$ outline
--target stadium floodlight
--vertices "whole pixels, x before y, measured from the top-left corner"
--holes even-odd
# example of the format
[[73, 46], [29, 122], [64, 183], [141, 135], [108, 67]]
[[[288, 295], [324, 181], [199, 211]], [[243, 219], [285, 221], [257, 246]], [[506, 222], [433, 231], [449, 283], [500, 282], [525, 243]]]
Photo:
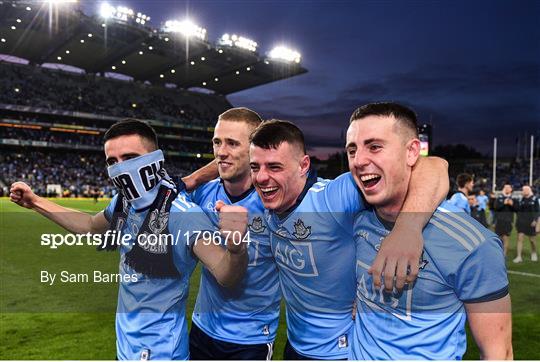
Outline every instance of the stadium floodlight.
[[71, 3], [76, 3], [79, 1], [77, 0], [45, 0], [44, 2], [48, 3], [52, 5], [62, 4]]
[[187, 19], [182, 21], [174, 20], [167, 20], [163, 29], [163, 31], [171, 33], [180, 33], [187, 37], [194, 37], [202, 40], [206, 40], [206, 34], [207, 30], [197, 25], [190, 20]]
[[248, 38], [234, 34], [230, 35], [226, 33], [218, 40], [218, 44], [221, 45], [233, 47], [233, 46], [248, 50], [254, 52], [256, 51], [258, 44], [254, 41]]
[[112, 18], [116, 13], [116, 8], [108, 3], [102, 3], [100, 7], [100, 13], [99, 11], [100, 16], [106, 19]]
[[125, 22], [132, 22], [143, 25], [151, 18], [140, 12], [136, 12], [132, 9], [125, 6], [113, 6], [105, 2], [101, 4], [99, 13], [102, 18], [107, 19], [112, 19]]
[[268, 53], [269, 57], [273, 59], [282, 60], [290, 62], [293, 62], [300, 63], [301, 57], [300, 53], [284, 46], [278, 46], [274, 48]]

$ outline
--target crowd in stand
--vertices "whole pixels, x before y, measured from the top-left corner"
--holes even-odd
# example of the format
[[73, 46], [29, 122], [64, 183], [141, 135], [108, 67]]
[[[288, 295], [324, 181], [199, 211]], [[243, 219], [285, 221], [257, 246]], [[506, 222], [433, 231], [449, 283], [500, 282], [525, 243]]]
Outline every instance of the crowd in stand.
[[169, 89], [136, 82], [130, 82], [111, 79], [94, 75], [76, 75], [61, 71], [32, 66], [20, 65], [0, 62], [0, 103], [12, 104], [44, 108], [52, 110], [65, 110], [121, 117], [131, 117], [143, 119], [155, 119], [173, 122], [185, 122], [193, 125], [204, 126], [210, 126], [214, 124], [216, 115], [230, 107], [225, 98], [195, 93], [177, 89]]
[[46, 130], [24, 129], [0, 127], [0, 138], [23, 140], [40, 141], [46, 142], [54, 144], [80, 145], [102, 147], [102, 141], [101, 137], [94, 135], [81, 134], [57, 132], [53, 132]]
[[[7, 195], [7, 189], [13, 182], [20, 181], [28, 183], [37, 194], [43, 196], [92, 197], [94, 190], [99, 190], [100, 195], [108, 197], [112, 196], [115, 191], [108, 177], [103, 153], [80, 153], [25, 151], [24, 153], [14, 152], [0, 152], [0, 179], [4, 184], [0, 193]], [[169, 174], [174, 177], [186, 175], [202, 165], [188, 162], [180, 162], [176, 159], [167, 160], [166, 168]], [[61, 194], [54, 188], [47, 190], [47, 185], [60, 185]]]
[[[520, 188], [524, 185], [529, 184], [530, 165], [529, 160], [514, 160], [510, 162], [502, 162], [497, 165], [496, 176], [497, 174], [496, 185], [496, 189], [501, 190], [505, 183], [509, 183], [513, 188]], [[487, 191], [490, 191], [492, 187], [492, 173], [493, 171], [491, 163], [485, 163], [481, 164], [469, 165], [462, 171], [473, 176], [474, 176], [475, 185], [475, 189], [483, 189]], [[540, 170], [540, 159], [536, 158], [533, 162], [533, 166], [534, 174], [538, 175], [538, 170]], [[540, 189], [540, 177], [533, 178], [532, 186]], [[451, 184], [454, 185], [456, 184], [455, 174], [451, 179]]]
[[[101, 149], [103, 142], [101, 134], [95, 135], [60, 132], [45, 130], [41, 130], [21, 128], [16, 128], [0, 127], [0, 139], [12, 139], [28, 141], [38, 141], [47, 142], [53, 146], [66, 145], [74, 147], [79, 145], [92, 146]], [[167, 138], [160, 140], [160, 146], [165, 151], [171, 151], [193, 153], [212, 153], [212, 147], [210, 141], [204, 142], [193, 142]]]

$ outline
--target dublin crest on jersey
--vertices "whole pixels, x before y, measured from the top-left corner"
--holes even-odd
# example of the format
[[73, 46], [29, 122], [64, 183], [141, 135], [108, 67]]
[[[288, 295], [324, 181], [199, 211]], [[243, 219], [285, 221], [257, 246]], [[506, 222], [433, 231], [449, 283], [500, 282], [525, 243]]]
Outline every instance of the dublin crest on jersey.
[[255, 217], [252, 219], [252, 223], [248, 225], [251, 232], [258, 233], [262, 233], [266, 230], [266, 226], [264, 225], [261, 217], [259, 215], [258, 217]]
[[295, 232], [294, 230], [293, 236], [298, 239], [306, 239], [310, 234], [311, 236], [311, 226], [305, 226], [304, 222], [300, 219], [298, 219], [294, 224]]

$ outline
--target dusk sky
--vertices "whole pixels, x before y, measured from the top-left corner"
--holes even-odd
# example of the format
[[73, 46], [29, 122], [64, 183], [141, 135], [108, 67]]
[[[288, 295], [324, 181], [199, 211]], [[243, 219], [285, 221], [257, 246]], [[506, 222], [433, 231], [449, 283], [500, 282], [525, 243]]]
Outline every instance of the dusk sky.
[[[209, 41], [214, 42], [224, 33], [234, 33], [250, 37], [259, 43], [261, 54], [281, 43], [300, 50], [307, 74], [229, 95], [228, 99], [235, 106], [247, 106], [257, 111], [265, 118], [278, 118], [293, 121], [303, 129], [313, 154], [321, 156], [341, 150], [344, 143], [342, 135], [348, 124], [348, 119], [354, 108], [371, 101], [393, 100], [410, 106], [418, 113], [420, 122], [433, 124], [434, 144], [465, 143], [491, 156], [493, 137], [499, 137], [499, 150], [511, 156], [516, 148], [516, 138], [527, 133], [540, 134], [540, 1], [252, 1], [109, 1], [114, 5], [124, 5], [152, 16], [152, 27], [159, 27], [162, 21], [189, 17], [208, 30]], [[96, 10], [101, 2], [81, 1], [86, 14]]]

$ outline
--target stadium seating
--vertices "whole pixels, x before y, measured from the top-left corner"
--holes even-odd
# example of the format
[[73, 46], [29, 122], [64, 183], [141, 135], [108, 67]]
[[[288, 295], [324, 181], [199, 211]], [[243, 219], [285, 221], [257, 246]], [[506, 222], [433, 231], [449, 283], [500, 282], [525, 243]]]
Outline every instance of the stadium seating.
[[167, 169], [171, 175], [180, 175], [188, 173], [209, 161], [208, 157], [212, 152], [210, 140], [214, 123], [220, 113], [231, 107], [226, 98], [218, 95], [204, 94], [106, 78], [94, 75], [84, 75], [20, 64], [0, 62], [0, 116], [0, 145], [2, 152], [0, 159], [0, 192], [5, 195], [10, 184], [16, 180], [26, 181], [41, 195], [47, 195], [47, 184], [61, 185], [64, 194], [51, 196], [90, 196], [90, 190], [97, 187], [103, 195], [110, 196], [113, 190], [107, 176], [102, 152], [102, 137], [105, 130], [117, 120], [128, 117], [149, 120], [158, 132], [160, 146], [168, 156]]

